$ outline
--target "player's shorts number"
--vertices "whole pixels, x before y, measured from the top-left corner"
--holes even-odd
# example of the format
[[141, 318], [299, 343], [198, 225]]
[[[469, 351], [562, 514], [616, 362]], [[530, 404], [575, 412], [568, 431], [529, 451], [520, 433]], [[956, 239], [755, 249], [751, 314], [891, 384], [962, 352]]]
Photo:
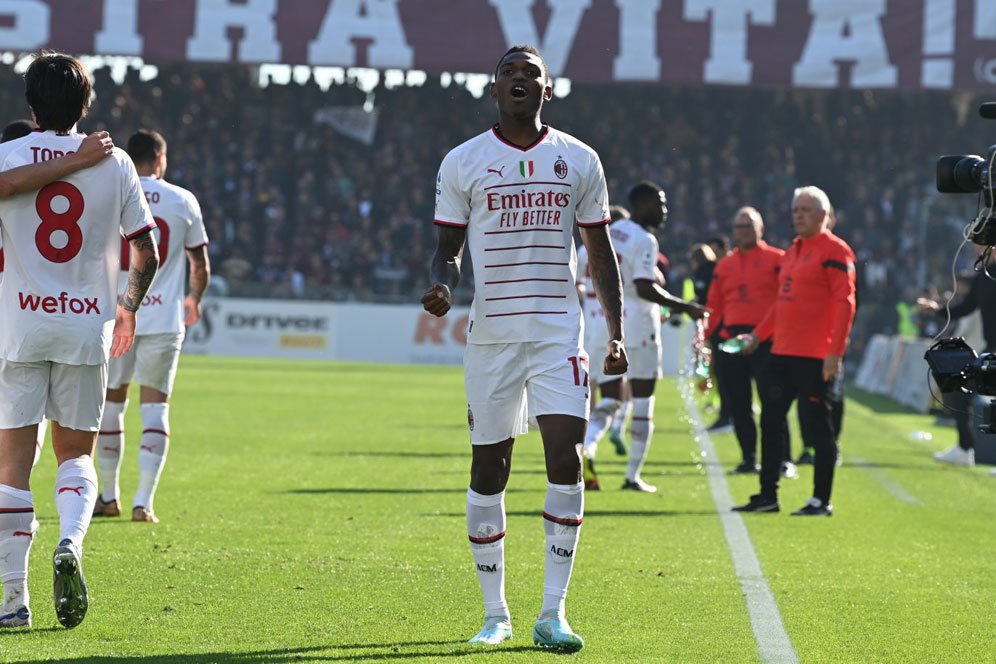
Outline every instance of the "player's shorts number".
[[[158, 228], [160, 236], [158, 245], [159, 257], [159, 266], [161, 267], [166, 261], [168, 253], [170, 230], [167, 223], [164, 219], [157, 217], [153, 217]], [[121, 270], [126, 271], [130, 269], [130, 251], [129, 242], [126, 238], [122, 238], [121, 253]]]
[[[35, 204], [36, 212], [42, 222], [37, 229], [35, 237], [36, 245], [41, 255], [46, 259], [55, 263], [64, 263], [76, 257], [82, 249], [83, 235], [79, 222], [82, 217], [85, 205], [83, 196], [79, 189], [68, 182], [56, 181], [45, 186], [38, 193]], [[64, 212], [56, 212], [52, 206], [54, 198], [62, 196], [70, 203]], [[62, 231], [68, 238], [65, 246], [58, 248], [52, 243], [52, 236], [57, 231]]]

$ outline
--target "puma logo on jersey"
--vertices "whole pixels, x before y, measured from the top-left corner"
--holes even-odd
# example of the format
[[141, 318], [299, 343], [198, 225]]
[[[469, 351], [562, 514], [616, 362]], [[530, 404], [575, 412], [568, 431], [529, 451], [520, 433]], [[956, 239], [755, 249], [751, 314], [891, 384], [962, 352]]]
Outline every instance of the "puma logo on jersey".
[[504, 165], [499, 168], [500, 169], [489, 168], [487, 169], [487, 173], [492, 173], [496, 174], [501, 178], [503, 178], [503, 171], [505, 167]]
[[11, 535], [15, 537], [19, 536], [28, 537], [29, 539], [33, 539], [33, 533], [29, 532], [21, 531], [14, 531]]
[[82, 491], [86, 488], [83, 486], [79, 486], [77, 487], [63, 487], [58, 490], [58, 496], [65, 492], [73, 492], [78, 496], [82, 496]]
[[140, 451], [142, 450], [147, 451], [151, 453], [155, 453], [155, 446], [153, 445], [140, 445]]
[[64, 291], [58, 296], [41, 296], [19, 292], [19, 303], [22, 310], [39, 311], [50, 314], [60, 313], [65, 314], [69, 313], [78, 315], [94, 313], [98, 315], [101, 313], [98, 303], [98, 298], [80, 298], [71, 297]]

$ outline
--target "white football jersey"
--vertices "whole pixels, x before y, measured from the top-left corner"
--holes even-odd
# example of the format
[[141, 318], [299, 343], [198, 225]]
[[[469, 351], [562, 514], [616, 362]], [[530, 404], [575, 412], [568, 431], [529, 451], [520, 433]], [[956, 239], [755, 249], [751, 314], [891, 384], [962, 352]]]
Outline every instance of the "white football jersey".
[[495, 127], [451, 150], [444, 159], [437, 178], [435, 224], [465, 227], [475, 275], [475, 295], [470, 316], [468, 343], [483, 344], [560, 340], [580, 342], [582, 334], [581, 310], [576, 293], [576, 255], [573, 238], [574, 224], [591, 227], [607, 223], [609, 216], [606, 183], [599, 157], [590, 147], [562, 132], [547, 127], [533, 145], [523, 149], [504, 140]]
[[635, 280], [648, 280], [656, 283], [655, 269], [657, 264], [658, 242], [654, 235], [638, 224], [630, 219], [622, 219], [610, 225], [609, 232], [619, 263], [620, 273], [623, 281], [624, 315], [624, 323], [628, 339], [641, 340], [658, 337], [660, 324], [660, 308], [658, 304], [642, 298], [636, 292]]
[[[158, 228], [153, 232], [158, 245], [160, 260], [159, 269], [137, 315], [136, 335], [184, 332], [184, 312], [183, 307], [187, 259], [186, 250], [199, 248], [209, 244], [199, 204], [195, 196], [187, 190], [157, 178], [142, 176], [140, 182]], [[121, 248], [121, 273], [117, 293], [124, 294], [127, 285], [130, 251], [127, 241], [123, 241]]]
[[[0, 287], [0, 358], [15, 362], [49, 361], [74, 365], [98, 365], [108, 361], [114, 323], [121, 236], [133, 237], [154, 227], [153, 218], [144, 197], [134, 165], [126, 153], [116, 148], [110, 157], [93, 166], [32, 192], [0, 200], [0, 229], [5, 257], [5, 268]], [[48, 130], [0, 145], [0, 171], [52, 159], [77, 150], [84, 137], [80, 134], [59, 135]]]
[[587, 247], [583, 245], [577, 251], [577, 284], [584, 286], [584, 300], [582, 304], [582, 308], [586, 329], [590, 329], [594, 326], [600, 326], [605, 327], [605, 317], [591, 278]]

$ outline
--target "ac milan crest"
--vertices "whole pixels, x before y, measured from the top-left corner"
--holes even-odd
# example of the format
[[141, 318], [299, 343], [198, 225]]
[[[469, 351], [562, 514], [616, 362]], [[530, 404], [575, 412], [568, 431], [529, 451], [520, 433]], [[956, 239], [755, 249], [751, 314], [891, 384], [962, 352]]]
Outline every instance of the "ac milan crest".
[[554, 172], [556, 176], [560, 179], [564, 179], [568, 174], [568, 166], [566, 162], [559, 156], [558, 159], [554, 164]]

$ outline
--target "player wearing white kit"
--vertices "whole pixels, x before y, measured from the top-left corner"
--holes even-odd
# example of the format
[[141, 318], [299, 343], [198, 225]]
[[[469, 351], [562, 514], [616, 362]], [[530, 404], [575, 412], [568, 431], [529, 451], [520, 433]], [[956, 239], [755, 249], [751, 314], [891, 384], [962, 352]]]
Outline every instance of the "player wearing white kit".
[[[582, 308], [585, 326], [585, 349], [590, 352], [599, 352], [601, 348], [605, 348], [609, 340], [604, 314], [593, 287], [588, 262], [587, 248], [583, 245], [578, 249], [577, 282], [579, 295], [582, 299]], [[598, 443], [605, 430], [595, 430], [591, 425], [592, 414], [587, 432], [583, 452], [583, 477], [586, 491], [600, 490], [600, 484], [594, 469], [594, 461]], [[627, 451], [626, 443], [622, 437], [622, 429], [618, 424], [620, 420], [625, 420], [624, 404], [612, 409], [618, 414], [610, 419], [609, 434], [617, 454], [621, 456], [626, 455]], [[589, 380], [592, 396], [592, 407], [597, 408], [600, 403], [596, 398], [604, 378], [601, 367], [597, 364], [589, 369]], [[611, 223], [630, 217], [629, 212], [621, 206], [611, 205], [609, 209]], [[626, 393], [625, 378], [622, 392]]]
[[[60, 623], [69, 629], [82, 622], [88, 607], [88, 595], [82, 572], [82, 546], [96, 497], [96, 475], [92, 455], [103, 406], [108, 356], [124, 354], [133, 342], [136, 312], [157, 269], [157, 253], [151, 237], [153, 219], [142, 195], [135, 168], [122, 150], [114, 150], [111, 157], [91, 168], [70, 174], [39, 189], [0, 201], [0, 228], [4, 240], [5, 270], [0, 286], [0, 451], [0, 578], [5, 584], [0, 627], [30, 626], [27, 568], [29, 550], [37, 527], [29, 484], [38, 422], [47, 415], [52, 423], [52, 443], [58, 463], [54, 495], [60, 523], [59, 543], [53, 555], [55, 612]], [[85, 138], [74, 129], [91, 102], [90, 76], [80, 62], [62, 54], [46, 54], [36, 58], [25, 73], [26, 97], [41, 131], [0, 146], [0, 170], [50, 160], [80, 149]], [[116, 283], [121, 234], [131, 239], [133, 265], [127, 291], [116, 306]]]
[[[154, 493], [164, 466], [169, 442], [169, 396], [172, 390], [186, 326], [194, 325], [200, 319], [200, 301], [211, 277], [207, 248], [208, 240], [198, 202], [193, 193], [163, 180], [167, 165], [167, 146], [162, 136], [155, 131], [141, 130], [129, 139], [127, 150], [140, 176], [143, 190], [156, 221], [161, 265], [155, 281], [148, 293], [137, 325], [135, 342], [128, 354], [110, 361], [107, 397], [97, 449], [103, 487], [93, 515], [115, 517], [121, 515], [119, 474], [124, 446], [124, 421], [129, 385], [134, 377], [140, 386], [142, 433], [138, 456], [139, 482], [133, 502], [132, 521], [159, 522], [153, 510]], [[189, 296], [183, 297], [187, 261], [191, 267]]]
[[485, 626], [470, 642], [490, 646], [511, 637], [510, 615], [504, 594], [505, 491], [515, 436], [525, 431], [526, 411], [537, 416], [546, 456], [548, 488], [543, 512], [546, 554], [543, 606], [532, 633], [536, 645], [573, 652], [584, 644], [566, 622], [564, 604], [583, 516], [580, 450], [588, 417], [587, 355], [581, 345], [583, 323], [575, 289], [576, 267], [573, 233], [576, 222], [588, 251], [593, 281], [603, 305], [610, 338], [604, 361], [605, 374], [622, 374], [626, 367], [621, 316], [621, 287], [616, 261], [605, 226], [608, 220], [606, 184], [600, 161], [592, 149], [570, 136], [541, 124], [540, 109], [553, 94], [546, 64], [533, 46], [514, 46], [501, 57], [490, 92], [499, 110], [499, 122], [492, 129], [456, 147], [443, 160], [437, 180], [436, 216], [438, 239], [431, 267], [432, 285], [421, 298], [424, 308], [433, 315], [444, 316], [452, 305], [451, 291], [459, 282], [463, 245], [468, 242], [475, 267], [475, 297], [471, 310], [464, 366], [472, 456], [471, 478], [467, 496], [467, 530], [485, 605]]
[[[640, 182], [629, 191], [629, 199], [632, 218], [619, 221], [611, 226], [610, 233], [619, 261], [624, 287], [625, 325], [628, 332], [627, 347], [630, 363], [627, 374], [633, 406], [633, 413], [630, 428], [630, 456], [622, 489], [653, 493], [657, 488], [643, 481], [640, 475], [649, 447], [653, 432], [654, 389], [661, 372], [660, 305], [668, 306], [673, 310], [697, 318], [704, 316], [705, 309], [693, 302], [676, 298], [661, 287], [657, 266], [658, 241], [651, 231], [664, 223], [667, 216], [666, 197], [661, 188], [651, 182]], [[617, 410], [621, 383], [619, 379], [606, 380], [602, 387], [602, 400], [592, 413], [588, 439], [598, 430], [604, 431], [609, 416]]]

